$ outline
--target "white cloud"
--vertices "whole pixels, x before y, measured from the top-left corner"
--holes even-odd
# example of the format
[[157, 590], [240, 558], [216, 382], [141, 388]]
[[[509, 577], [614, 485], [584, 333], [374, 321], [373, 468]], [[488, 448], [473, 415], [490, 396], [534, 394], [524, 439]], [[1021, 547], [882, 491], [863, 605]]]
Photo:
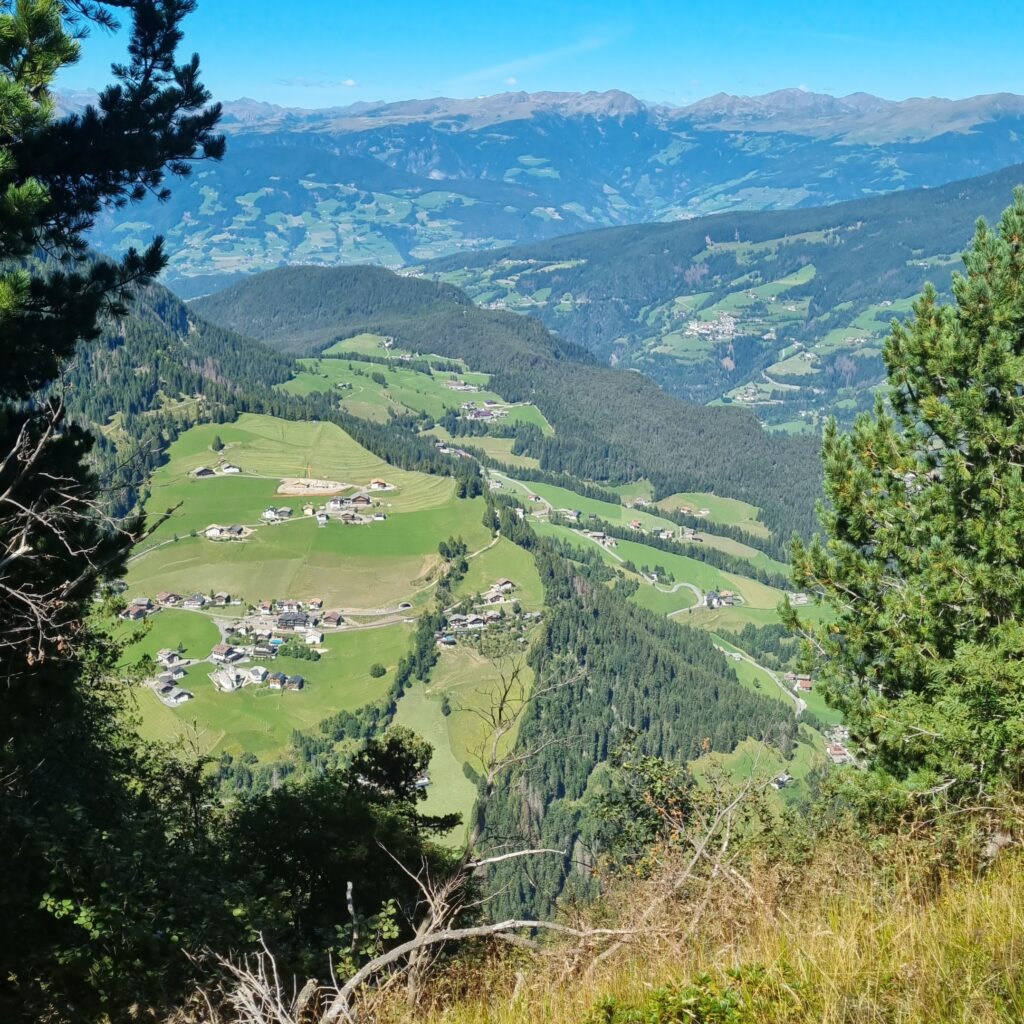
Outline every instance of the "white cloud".
[[491, 80], [504, 79], [514, 78], [515, 73], [545, 67], [565, 59], [606, 47], [615, 41], [617, 37], [612, 35], [590, 35], [567, 45], [517, 58], [507, 62], [478, 69], [452, 79], [453, 85], [467, 85]]
[[518, 79], [514, 76], [509, 76], [504, 79], [504, 84], [510, 86], [514, 86], [518, 84]]
[[318, 78], [300, 76], [291, 78], [278, 79], [277, 84], [290, 88], [313, 89], [330, 89], [342, 87], [349, 88], [357, 87], [357, 81], [352, 78], [340, 79]]

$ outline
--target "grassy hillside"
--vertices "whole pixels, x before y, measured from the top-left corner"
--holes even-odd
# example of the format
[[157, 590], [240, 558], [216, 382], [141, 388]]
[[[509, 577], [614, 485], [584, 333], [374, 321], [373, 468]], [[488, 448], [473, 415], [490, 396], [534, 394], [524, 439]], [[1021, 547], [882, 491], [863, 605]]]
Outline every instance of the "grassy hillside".
[[[580, 349], [553, 336], [534, 318], [478, 308], [431, 293], [424, 299], [423, 283], [373, 270], [374, 284], [390, 283], [391, 306], [381, 305], [366, 287], [367, 268], [330, 270], [294, 268], [257, 276], [196, 304], [205, 316], [288, 350], [320, 351], [322, 386], [308, 364], [292, 387], [307, 391], [341, 382], [348, 369], [324, 369], [328, 337], [315, 345], [309, 338], [333, 322], [336, 337], [357, 336], [365, 357], [380, 358], [364, 350], [367, 333], [394, 339], [388, 353], [396, 357], [402, 352], [464, 361], [470, 369], [489, 375], [487, 388], [508, 402], [534, 404], [554, 431], [554, 437], [524, 435], [518, 452], [536, 458], [541, 466], [616, 485], [647, 481], [660, 499], [679, 492], [700, 491], [735, 498], [761, 508], [762, 523], [782, 537], [814, 529], [813, 504], [818, 492], [816, 441], [768, 435], [749, 412], [736, 409], [704, 409], [675, 399], [642, 375], [595, 365]], [[434, 400], [427, 392], [436, 385], [402, 379], [400, 364], [379, 373], [395, 373], [377, 393], [331, 388], [349, 402], [362, 403], [363, 412], [380, 417], [408, 401], [425, 408]], [[308, 272], [319, 283], [320, 303], [313, 309], [293, 283]], [[378, 366], [357, 364], [359, 370], [378, 373]], [[333, 348], [332, 360], [345, 349]]]
[[[358, 446], [338, 428], [329, 424], [293, 423], [262, 416], [244, 415], [234, 424], [195, 427], [170, 447], [168, 462], [153, 475], [147, 511], [175, 510], [132, 557], [126, 579], [131, 593], [227, 591], [251, 603], [275, 597], [321, 598], [333, 606], [374, 609], [393, 606], [428, 588], [432, 568], [438, 564], [437, 545], [442, 538], [461, 535], [474, 550], [490, 540], [481, 523], [482, 502], [455, 501], [455, 484], [450, 479], [397, 470]], [[376, 499], [387, 520], [363, 527], [318, 527], [315, 519], [302, 515], [303, 498], [277, 494], [284, 478], [308, 476], [324, 478], [346, 485], [350, 493], [376, 477], [386, 478], [393, 488]], [[194, 477], [195, 468], [216, 464], [210, 445], [215, 435], [226, 445], [221, 454], [244, 470], [237, 476]], [[247, 526], [254, 532], [239, 542], [208, 541], [201, 533], [210, 524]], [[262, 524], [261, 514], [269, 505], [291, 507], [295, 514], [291, 521], [275, 525]]]
[[860, 390], [882, 380], [881, 343], [892, 317], [907, 315], [910, 300], [929, 279], [945, 292], [978, 216], [997, 217], [1024, 175], [1020, 165], [937, 188], [904, 191], [812, 209], [730, 213], [675, 222], [594, 231], [488, 254], [451, 256], [422, 268], [429, 277], [457, 285], [480, 302], [537, 315], [567, 340], [586, 346], [602, 360], [641, 369], [675, 393], [703, 402], [715, 399], [755, 408], [764, 420], [789, 430], [807, 429], [823, 408], [846, 414], [857, 405]]
[[[1019, 970], [1024, 946], [1024, 866], [1019, 855], [1010, 855], [981, 877], [962, 871], [940, 872], [930, 884], [921, 879], [913, 854], [892, 853], [888, 871], [853, 843], [847, 851], [827, 842], [786, 882], [784, 869], [749, 868], [742, 896], [737, 884], [701, 887], [703, 897], [670, 897], [616, 957], [592, 964], [594, 954], [583, 954], [585, 984], [574, 967], [580, 954], [576, 944], [556, 944], [529, 964], [496, 957], [477, 972], [467, 962], [458, 997], [439, 989], [433, 1009], [416, 1017], [430, 1024], [507, 1024], [533, 1018], [554, 1024], [690, 1024], [848, 1024], [852, 1021], [898, 1021], [904, 1024], [1014, 1024], [1024, 1016], [1024, 978]], [[658, 898], [657, 883], [670, 884], [673, 876], [666, 870], [650, 883], [636, 883], [608, 896], [605, 923], [628, 925]], [[389, 1020], [409, 1020], [397, 1006]]]
[[[217, 756], [225, 752], [237, 756], [249, 753], [264, 761], [273, 761], [289, 753], [293, 730], [311, 731], [323, 720], [342, 710], [352, 711], [386, 697], [396, 663], [407, 648], [412, 632], [412, 626], [399, 623], [378, 628], [337, 634], [325, 638], [326, 654], [316, 663], [281, 657], [271, 662], [252, 661], [245, 666], [261, 664], [269, 670], [302, 674], [307, 686], [299, 693], [250, 686], [233, 693], [218, 692], [208, 677], [213, 666], [206, 664], [194, 665], [179, 685], [193, 693], [195, 698], [182, 707], [166, 707], [149, 689], [138, 690], [135, 702], [140, 721], [140, 735], [146, 741], [172, 741], [185, 738], [202, 753]], [[160, 635], [163, 617], [176, 614], [164, 611], [154, 618], [154, 635]], [[370, 667], [379, 663], [389, 670], [382, 678], [371, 677]], [[179, 614], [201, 621], [206, 618], [197, 612]], [[203, 657], [209, 654], [209, 646], [200, 652]]]
[[[528, 607], [538, 606], [540, 587], [530, 558], [506, 542], [498, 548], [482, 524], [483, 500], [458, 500], [452, 479], [397, 469], [368, 452], [333, 424], [288, 421], [247, 413], [233, 423], [199, 425], [181, 434], [150, 481], [147, 512], [174, 511], [131, 557], [126, 580], [128, 597], [227, 591], [239, 604], [196, 611], [161, 610], [146, 621], [141, 639], [126, 650], [124, 664], [180, 644], [186, 657], [200, 659], [179, 684], [194, 694], [194, 699], [180, 707], [168, 708], [148, 689], [140, 689], [137, 701], [144, 738], [165, 740], [188, 736], [206, 753], [255, 754], [263, 762], [288, 754], [294, 730], [309, 731], [338, 711], [353, 711], [388, 697], [397, 662], [407, 651], [414, 631], [411, 621], [432, 599], [440, 565], [439, 542], [455, 535], [469, 546], [468, 593], [484, 590], [504, 575], [520, 580]], [[348, 625], [342, 633], [327, 633], [317, 662], [279, 656], [273, 662], [245, 662], [306, 677], [307, 687], [297, 694], [253, 686], [231, 693], [218, 692], [209, 678], [211, 648], [229, 633], [249, 605], [271, 599], [313, 600], [345, 612]], [[375, 509], [388, 518], [356, 527], [332, 521], [323, 529], [301, 510], [306, 499], [279, 494], [282, 481], [307, 476], [336, 482], [349, 495], [379, 476], [392, 488], [375, 494]], [[203, 531], [211, 523], [244, 525], [251, 531], [243, 541], [208, 540]], [[267, 506], [293, 508], [292, 520], [272, 526], [261, 519]], [[228, 463], [241, 467], [240, 474], [195, 477], [195, 469]], [[383, 677], [369, 673], [376, 662], [386, 667]], [[117, 632], [125, 636], [139, 628], [120, 626]]]

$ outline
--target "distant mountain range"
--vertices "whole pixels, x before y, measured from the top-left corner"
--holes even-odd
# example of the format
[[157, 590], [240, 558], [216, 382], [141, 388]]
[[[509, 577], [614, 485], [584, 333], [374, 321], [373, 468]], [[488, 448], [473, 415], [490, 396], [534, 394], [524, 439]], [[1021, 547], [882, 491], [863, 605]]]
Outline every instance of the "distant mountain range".
[[[225, 104], [224, 128], [231, 138], [224, 163], [200, 166], [165, 205], [149, 200], [104, 219], [93, 239], [101, 250], [117, 252], [158, 232], [166, 236], [172, 259], [168, 282], [185, 295], [202, 294], [237, 276], [286, 264], [377, 264], [395, 268], [441, 256], [491, 249], [602, 227], [653, 221], [673, 221], [721, 211], [807, 207], [970, 177], [1024, 160], [1024, 98], [1006, 94], [961, 100], [921, 99], [894, 102], [863, 94], [837, 98], [794, 89], [757, 97], [714, 96], [684, 108], [647, 104], [625, 93], [510, 93], [488, 97], [356, 104], [323, 110], [290, 109], [247, 99]], [[90, 94], [61, 96], [61, 110], [81, 108]]]
[[793, 88], [752, 97], [720, 93], [685, 106], [675, 107], [647, 103], [617, 89], [600, 93], [515, 92], [467, 99], [440, 98], [377, 103], [361, 102], [341, 107], [322, 109], [289, 108], [247, 99], [225, 103], [225, 130], [300, 128], [306, 130], [359, 131], [376, 127], [427, 122], [452, 131], [467, 131], [540, 116], [621, 118], [646, 116], [672, 130], [683, 126], [704, 130], [785, 131], [817, 138], [838, 138], [876, 143], [922, 141], [949, 132], [966, 132], [990, 121], [1024, 116], [1024, 97], [1005, 93], [954, 100], [936, 97], [891, 101], [866, 93], [856, 93], [840, 98]]

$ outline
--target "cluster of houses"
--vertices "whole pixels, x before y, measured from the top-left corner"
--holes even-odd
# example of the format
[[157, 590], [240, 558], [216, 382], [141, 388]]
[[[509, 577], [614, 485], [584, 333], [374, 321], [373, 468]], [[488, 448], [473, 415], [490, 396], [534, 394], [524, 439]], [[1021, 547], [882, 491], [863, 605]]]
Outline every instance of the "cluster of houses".
[[709, 321], [697, 319], [690, 320], [687, 324], [684, 333], [691, 336], [704, 337], [716, 341], [729, 341], [736, 335], [738, 323], [737, 318], [727, 313], [723, 313], [713, 320]]
[[221, 592], [208, 596], [198, 593], [183, 596], [172, 592], [162, 592], [157, 597], [155, 602], [146, 596], [133, 598], [120, 614], [120, 618], [131, 621], [138, 621], [157, 612], [163, 608], [179, 608], [189, 610], [200, 610], [207, 607], [223, 607], [240, 604], [239, 600], [232, 597], [229, 593]]
[[[690, 528], [682, 528], [678, 531], [669, 528], [651, 529], [651, 534], [659, 539], [669, 541], [680, 539], [688, 541], [702, 542], [701, 538], [697, 536], [694, 530]], [[639, 519], [634, 519], [629, 522], [629, 527], [634, 530], [640, 532], [646, 532], [643, 524]]]
[[212, 524], [204, 530], [204, 535], [207, 539], [219, 541], [224, 540], [243, 540], [247, 533], [245, 527], [238, 525], [223, 526], [218, 524]]
[[156, 597], [157, 606], [171, 608], [181, 608], [189, 610], [198, 610], [208, 607], [223, 607], [241, 604], [239, 599], [226, 592], [218, 592], [210, 596], [197, 593], [183, 596], [173, 592], [162, 592]]
[[[374, 501], [365, 490], [348, 497], [333, 496], [320, 509], [308, 502], [302, 506], [302, 513], [308, 517], [315, 517], [319, 526], [325, 527], [331, 519], [335, 518], [346, 524], [362, 524], [386, 520], [386, 514], [381, 511], [374, 511]], [[268, 507], [262, 514], [262, 518], [268, 525], [289, 521], [294, 514], [292, 509], [287, 507]], [[393, 485], [382, 479], [373, 479], [367, 488], [375, 492], [393, 490]]]
[[165, 649], [158, 652], [156, 658], [157, 664], [163, 669], [151, 684], [160, 701], [173, 708], [194, 698], [194, 694], [176, 685], [186, 674], [186, 662], [177, 651]]
[[[665, 541], [682, 540], [701, 543], [702, 539], [692, 528], [681, 528], [677, 531], [669, 528], [651, 529], [651, 535]], [[616, 542], [601, 531], [583, 530], [581, 534], [600, 543], [605, 547], [610, 549], [616, 546]], [[555, 513], [574, 525], [579, 525], [583, 518], [583, 514], [580, 510], [556, 509]], [[647, 532], [643, 523], [638, 519], [633, 519], [628, 522], [629, 529], [642, 533]]]
[[194, 694], [167, 681], [165, 677], [167, 674], [163, 672], [154, 684], [154, 689], [159, 699], [168, 706], [176, 707], [194, 698]]
[[[456, 634], [464, 634], [485, 629], [489, 624], [503, 620], [503, 612], [492, 607], [466, 614], [456, 613], [448, 616], [445, 630], [439, 631], [435, 636], [440, 646], [454, 646], [456, 642]], [[484, 605], [499, 605], [505, 603], [515, 591], [516, 585], [511, 579], [503, 578], [498, 580], [480, 597]]]
[[724, 590], [713, 590], [709, 591], [705, 594], [703, 602], [704, 606], [710, 609], [714, 609], [724, 607], [736, 606], [743, 603], [743, 599], [737, 594], [730, 590], [722, 589]]
[[832, 763], [838, 765], [852, 763], [853, 757], [847, 746], [849, 739], [849, 729], [841, 724], [829, 728], [827, 735], [828, 742], [826, 748], [826, 753]]
[[154, 604], [148, 597], [137, 597], [128, 603], [124, 610], [120, 612], [119, 618], [129, 621], [140, 621], [159, 609]]
[[[706, 508], [698, 509], [688, 505], [683, 504], [678, 506], [677, 511], [683, 514], [702, 518], [710, 516], [710, 510]], [[637, 505], [644, 504], [648, 504], [645, 499], [638, 499], [633, 503]]]
[[460, 379], [452, 379], [445, 382], [445, 386], [450, 390], [458, 392], [473, 393], [480, 391], [478, 387]]
[[[461, 633], [482, 630], [490, 623], [500, 621], [502, 617], [501, 611], [490, 610], [482, 613], [462, 614], [453, 614], [448, 617], [447, 624], [449, 631], [455, 633]], [[446, 639], [443, 635], [440, 639], [444, 643]]]
[[[315, 598], [305, 601], [290, 599], [263, 601], [258, 604], [256, 609], [260, 618], [277, 617], [277, 630], [306, 633], [308, 642], [322, 642], [323, 635], [312, 628], [318, 626], [334, 629], [344, 626], [344, 618], [340, 611], [328, 611], [321, 614], [323, 606], [322, 599]], [[272, 630], [255, 626], [250, 629], [256, 635], [264, 633], [270, 635]], [[314, 640], [308, 638], [313, 634], [320, 639]]]
[[461, 411], [464, 418], [471, 421], [493, 421], [499, 419], [507, 414], [508, 409], [491, 400], [483, 401], [482, 406], [474, 402], [467, 402], [462, 404]]
[[220, 668], [209, 676], [217, 688], [223, 692], [233, 692], [247, 685], [267, 684], [270, 689], [300, 691], [305, 687], [305, 678], [300, 675], [290, 675], [280, 672], [271, 672], [261, 666], [254, 666], [246, 670], [236, 667]]
[[269, 507], [262, 513], [261, 518], [268, 523], [273, 524], [290, 520], [293, 514], [293, 510], [288, 507]]
[[[213, 646], [207, 659], [215, 668], [210, 677], [217, 689], [224, 692], [232, 692], [246, 685], [267, 683], [272, 689], [301, 690], [305, 684], [304, 677], [271, 672], [261, 666], [246, 667], [240, 664], [251, 658], [270, 660], [277, 656], [278, 649], [286, 640], [301, 641], [311, 646], [323, 644], [325, 635], [320, 627], [335, 629], [345, 625], [344, 616], [338, 611], [321, 612], [323, 601], [319, 599], [303, 601], [287, 600], [266, 601], [257, 606], [259, 618], [274, 617], [265, 625], [243, 620], [232, 623], [233, 643], [222, 641]], [[156, 659], [161, 671], [149, 684], [162, 702], [172, 708], [193, 699], [194, 694], [175, 685], [186, 675], [187, 661], [176, 651], [168, 649], [159, 652]], [[225, 592], [212, 597], [196, 594], [185, 597], [168, 592], [159, 594], [156, 602], [144, 597], [134, 599], [121, 616], [125, 618], [140, 618], [157, 611], [161, 607], [199, 608], [216, 605], [241, 604]]]
[[482, 596], [483, 603], [486, 605], [504, 603], [516, 589], [514, 582], [508, 578], [503, 578], [496, 581]]

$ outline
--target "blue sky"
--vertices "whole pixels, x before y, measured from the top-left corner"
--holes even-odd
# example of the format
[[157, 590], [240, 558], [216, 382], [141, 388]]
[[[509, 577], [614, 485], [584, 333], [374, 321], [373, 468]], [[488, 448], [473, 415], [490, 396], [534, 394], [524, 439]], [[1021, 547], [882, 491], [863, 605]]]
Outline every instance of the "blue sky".
[[[935, 95], [957, 97], [1000, 91], [1024, 93], [1024, 64], [1019, 55], [1024, 32], [1024, 3], [995, 0], [967, 5], [939, 0], [845, 0], [841, 3], [663, 0], [560, 2], [524, 0], [424, 3], [334, 0], [202, 0], [187, 24], [186, 46], [201, 53], [205, 80], [219, 100], [249, 97], [294, 106], [318, 107], [367, 100], [479, 95], [514, 90], [624, 90], [649, 101], [681, 104], [721, 91], [750, 95], [793, 86], [839, 95], [862, 90], [895, 99]], [[78, 66], [61, 74], [63, 88], [95, 88], [108, 81], [110, 61], [123, 57], [123, 40], [95, 31]]]

